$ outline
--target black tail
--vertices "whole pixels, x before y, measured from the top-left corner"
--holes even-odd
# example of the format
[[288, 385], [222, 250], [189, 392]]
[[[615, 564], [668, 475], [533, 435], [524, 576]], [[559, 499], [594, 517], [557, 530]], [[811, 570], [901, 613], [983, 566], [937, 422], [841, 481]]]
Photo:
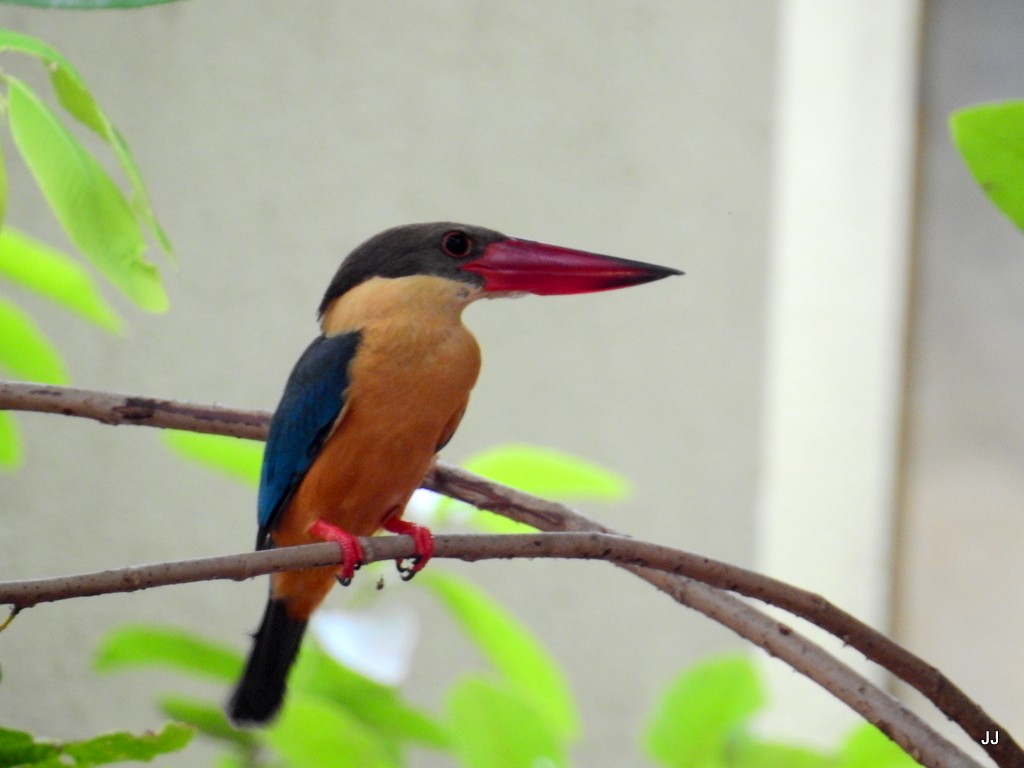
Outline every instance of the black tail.
[[284, 695], [287, 675], [298, 651], [306, 626], [306, 621], [294, 619], [288, 616], [284, 601], [270, 599], [268, 603], [260, 626], [254, 637], [254, 643], [240, 681], [227, 707], [228, 715], [233, 722], [240, 725], [265, 723], [275, 715], [281, 704]]

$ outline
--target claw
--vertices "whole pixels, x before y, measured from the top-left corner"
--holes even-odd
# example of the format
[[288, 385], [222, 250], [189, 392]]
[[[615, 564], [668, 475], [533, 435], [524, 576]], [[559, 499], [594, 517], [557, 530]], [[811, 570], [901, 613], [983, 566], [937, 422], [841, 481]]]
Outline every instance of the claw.
[[357, 537], [321, 519], [313, 523], [309, 529], [309, 533], [326, 541], [332, 541], [338, 544], [342, 554], [342, 562], [338, 572], [337, 579], [342, 586], [350, 586], [355, 571], [359, 569], [364, 557], [363, 551]]
[[384, 526], [385, 530], [398, 535], [409, 535], [414, 539], [416, 555], [410, 559], [396, 561], [398, 571], [403, 581], [408, 581], [427, 564], [432, 557], [435, 549], [433, 535], [427, 527], [406, 521], [396, 517], [388, 521]]

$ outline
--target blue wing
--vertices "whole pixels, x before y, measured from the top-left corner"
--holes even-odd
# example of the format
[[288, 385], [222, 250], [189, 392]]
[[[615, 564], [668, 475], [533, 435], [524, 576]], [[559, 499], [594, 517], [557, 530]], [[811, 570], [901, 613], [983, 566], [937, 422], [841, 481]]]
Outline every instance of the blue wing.
[[258, 519], [260, 527], [257, 542], [258, 550], [270, 546], [269, 533], [273, 530], [282, 511], [316, 458], [344, 405], [349, 383], [349, 367], [359, 343], [360, 333], [354, 332], [330, 337], [320, 336], [310, 344], [299, 359], [289, 377], [281, 401], [271, 420], [263, 461], [258, 501]]

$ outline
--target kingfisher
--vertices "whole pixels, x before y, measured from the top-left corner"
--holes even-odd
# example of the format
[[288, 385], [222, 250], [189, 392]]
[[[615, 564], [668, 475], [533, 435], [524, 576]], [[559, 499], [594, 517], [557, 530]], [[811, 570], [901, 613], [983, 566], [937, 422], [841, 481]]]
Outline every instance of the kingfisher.
[[240, 681], [227, 707], [230, 718], [239, 725], [257, 725], [273, 719], [285, 695], [286, 680], [311, 615], [336, 581], [348, 585], [363, 556], [357, 538], [384, 530], [413, 537], [416, 557], [397, 563], [403, 579], [411, 578], [432, 557], [434, 540], [427, 528], [401, 519], [405, 505], [459, 425], [481, 366], [477, 341], [461, 320], [464, 308], [478, 299], [534, 294], [545, 295], [590, 293], [640, 284], [683, 273], [671, 268], [509, 237], [494, 230], [448, 222], [396, 226], [369, 239], [344, 258], [319, 304], [320, 335], [311, 342], [293, 368], [269, 427], [259, 486], [257, 550], [334, 540], [340, 547], [343, 565], [273, 573], [269, 598]]

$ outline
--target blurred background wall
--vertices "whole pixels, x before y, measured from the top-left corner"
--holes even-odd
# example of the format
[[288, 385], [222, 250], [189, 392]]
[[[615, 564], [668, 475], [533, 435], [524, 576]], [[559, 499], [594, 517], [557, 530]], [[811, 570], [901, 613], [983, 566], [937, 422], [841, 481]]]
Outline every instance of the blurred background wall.
[[[486, 358], [469, 413], [444, 458], [454, 462], [502, 442], [527, 442], [568, 451], [616, 469], [635, 485], [630, 500], [583, 511], [634, 535], [773, 572], [796, 558], [807, 565], [796, 580], [888, 629], [949, 674], [1010, 727], [1024, 723], [1024, 701], [1011, 650], [1021, 630], [1018, 514], [1024, 424], [1020, 424], [1022, 239], [986, 202], [954, 156], [943, 126], [948, 109], [982, 99], [1019, 97], [1021, 11], [1012, 4], [837, 3], [832, 15], [808, 19], [813, 2], [493, 3], [396, 4], [196, 0], [134, 12], [70, 13], [0, 9], [0, 26], [42, 37], [73, 60], [131, 144], [180, 258], [179, 268], [164, 270], [173, 308], [166, 316], [131, 315], [130, 335], [112, 339], [33, 303], [45, 330], [67, 354], [76, 386], [271, 409], [299, 351], [315, 332], [315, 303], [341, 257], [364, 238], [394, 223], [446, 219], [481, 224], [523, 237], [665, 263], [687, 271], [684, 277], [610, 295], [490, 302], [466, 313]], [[253, 493], [172, 458], [153, 432], [25, 414], [25, 466], [0, 478], [0, 579], [26, 577], [245, 550], [253, 536]], [[742, 647], [734, 637], [612, 569], [586, 563], [493, 563], [462, 567], [526, 622], [564, 665], [583, 708], [584, 733], [575, 755], [580, 765], [636, 764], [638, 725], [671, 673], [710, 653]], [[0, 636], [0, 722], [64, 738], [157, 723], [152, 696], [172, 683], [152, 675], [97, 676], [88, 669], [91, 650], [106, 630], [124, 622], [174, 622], [242, 647], [259, 616], [265, 585], [257, 582], [180, 587], [37, 607]], [[424, 631], [410, 690], [429, 707], [466, 664], [465, 643], [418, 590], [391, 582], [387, 598], [412, 602], [423, 611]], [[818, 113], [840, 105], [861, 107], [837, 116], [852, 127], [822, 129], [819, 146], [856, 146], [828, 179], [803, 179], [805, 222], [780, 181], [793, 171], [783, 147]], [[879, 67], [833, 83], [827, 70], [790, 92], [797, 28], [841, 42]], [[793, 714], [781, 728], [807, 741], [833, 740], [801, 713], [828, 711], [829, 735], [851, 722], [822, 692], [800, 685], [775, 697], [773, 707]], [[65, 246], [23, 168], [12, 163], [10, 220]], [[895, 158], [882, 196], [869, 184], [842, 199], [848, 228], [832, 231], [819, 215], [836, 188], [849, 189], [878, 156]], [[823, 281], [801, 283], [782, 232], [814, 232]], [[775, 517], [811, 485], [824, 500], [808, 537], [805, 521]], [[851, 249], [849, 221], [870, 226], [883, 219], [885, 251]], [[794, 362], [784, 351], [841, 326], [844, 340]], [[840, 362], [870, 382], [851, 399], [849, 376], [814, 378]], [[805, 455], [815, 459], [786, 487], [771, 473]], [[791, 424], [784, 417], [809, 403], [800, 387], [816, 382], [815, 407]], [[855, 546], [876, 556], [852, 567], [837, 554]], [[867, 97], [881, 82], [903, 82], [882, 102]], [[4, 69], [31, 78], [32, 63], [4, 59]], [[881, 305], [848, 300], [853, 288], [883, 299]], [[794, 114], [796, 98], [820, 105], [813, 116]], [[871, 429], [805, 430], [822, 421]]]

